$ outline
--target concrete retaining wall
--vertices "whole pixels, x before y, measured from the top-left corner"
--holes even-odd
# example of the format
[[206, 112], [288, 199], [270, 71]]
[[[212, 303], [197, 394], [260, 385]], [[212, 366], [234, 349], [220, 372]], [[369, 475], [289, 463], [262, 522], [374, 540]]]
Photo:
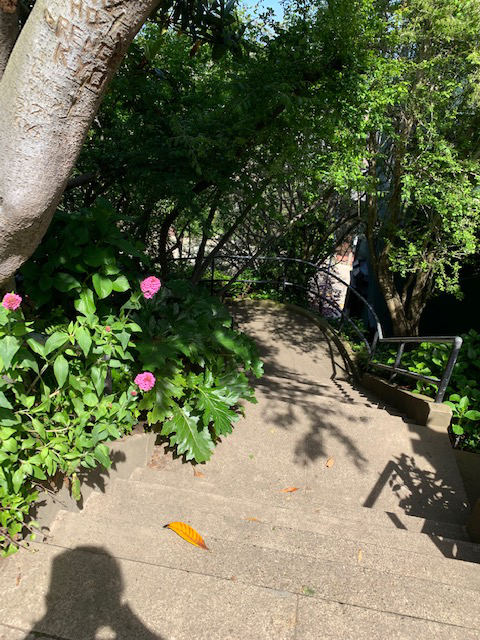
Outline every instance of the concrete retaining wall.
[[364, 387], [389, 404], [415, 421], [417, 424], [444, 431], [446, 431], [451, 422], [452, 414], [451, 408], [442, 403], [434, 403], [433, 399], [420, 394], [415, 394], [409, 391], [401, 389], [394, 384], [368, 373], [364, 373], [361, 382]]

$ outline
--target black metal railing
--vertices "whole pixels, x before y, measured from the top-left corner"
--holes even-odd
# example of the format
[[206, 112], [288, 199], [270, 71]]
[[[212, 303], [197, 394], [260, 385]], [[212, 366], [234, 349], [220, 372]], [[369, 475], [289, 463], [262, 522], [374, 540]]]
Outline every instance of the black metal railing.
[[[373, 361], [375, 350], [372, 351], [371, 357], [369, 365], [378, 369], [392, 372], [390, 378], [391, 382], [398, 373], [413, 379], [427, 382], [437, 386], [437, 393], [435, 397], [435, 403], [441, 403], [443, 399], [462, 345], [463, 339], [459, 336], [424, 336], [420, 337], [401, 337], [383, 338], [377, 341], [381, 344], [398, 344], [397, 354], [393, 365], [386, 365]], [[431, 343], [452, 344], [452, 348], [441, 378], [416, 373], [400, 367], [401, 361], [406, 344], [416, 344], [426, 343]]]
[[[215, 283], [224, 283], [224, 290], [231, 284], [240, 283], [256, 285], [273, 284], [285, 293], [289, 287], [301, 290], [324, 301], [338, 312], [341, 318], [341, 323], [347, 322], [365, 345], [369, 356], [369, 366], [391, 372], [390, 380], [394, 379], [397, 374], [430, 383], [437, 386], [437, 393], [435, 397], [435, 403], [441, 403], [443, 399], [462, 345], [462, 338], [458, 336], [384, 337], [382, 327], [379, 319], [371, 304], [350, 284], [331, 271], [330, 267], [326, 267], [301, 259], [284, 257], [227, 255], [219, 255], [212, 259], [210, 266], [210, 277], [202, 279], [201, 282], [209, 284], [211, 293], [215, 293]], [[341, 306], [332, 298], [320, 292], [319, 288], [288, 281], [286, 268], [283, 269], [283, 277], [279, 279], [255, 279], [226, 277], [222, 278], [215, 277], [215, 267], [221, 262], [240, 263], [244, 261], [253, 264], [257, 262], [281, 262], [285, 264], [296, 263], [312, 268], [315, 276], [321, 273], [345, 286], [349, 292], [362, 302], [371, 315], [375, 329], [371, 341], [365, 333]], [[419, 374], [400, 367], [401, 361], [406, 344], [419, 343], [433, 343], [452, 344], [452, 348], [441, 378]], [[383, 364], [374, 361], [376, 351], [378, 344], [398, 344], [397, 354], [393, 365]], [[195, 258], [176, 258], [180, 261], [196, 260]], [[314, 280], [318, 285], [318, 281], [311, 276], [310, 281]]]

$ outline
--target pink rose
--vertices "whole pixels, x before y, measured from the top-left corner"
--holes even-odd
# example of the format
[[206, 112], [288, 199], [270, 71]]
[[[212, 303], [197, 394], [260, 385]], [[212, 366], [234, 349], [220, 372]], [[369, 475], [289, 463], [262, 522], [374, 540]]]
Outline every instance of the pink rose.
[[3, 296], [2, 305], [5, 309], [14, 311], [20, 307], [22, 300], [21, 296], [14, 293], [8, 293]]
[[146, 299], [150, 299], [154, 297], [154, 295], [158, 292], [161, 287], [161, 282], [158, 278], [154, 276], [150, 276], [143, 280], [140, 285], [142, 293]]
[[134, 382], [138, 385], [141, 390], [146, 391], [150, 391], [155, 385], [156, 380], [152, 373], [147, 371], [137, 375], [135, 378]]

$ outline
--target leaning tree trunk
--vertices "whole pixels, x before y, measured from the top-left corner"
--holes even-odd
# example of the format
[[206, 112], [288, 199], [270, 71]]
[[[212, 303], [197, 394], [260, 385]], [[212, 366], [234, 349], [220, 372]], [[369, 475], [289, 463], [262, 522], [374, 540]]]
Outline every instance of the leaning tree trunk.
[[3, 9], [7, 0], [0, 0], [0, 49], [5, 58], [15, 42], [0, 82], [0, 286], [5, 283], [30, 256], [41, 240], [60, 200], [70, 173], [79, 154], [86, 134], [108, 84], [119, 65], [131, 41], [159, 0], [38, 0], [17, 39], [8, 14]]

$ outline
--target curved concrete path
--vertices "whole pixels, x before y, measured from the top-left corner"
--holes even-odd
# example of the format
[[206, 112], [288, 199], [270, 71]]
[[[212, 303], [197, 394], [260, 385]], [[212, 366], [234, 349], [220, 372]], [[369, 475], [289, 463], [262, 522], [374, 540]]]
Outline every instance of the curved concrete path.
[[[194, 467], [186, 465], [158, 446], [148, 468], [136, 469], [129, 480], [115, 480], [104, 494], [91, 494], [81, 514], [60, 512], [48, 539], [34, 544], [35, 554], [22, 553], [0, 563], [0, 640], [58, 639], [177, 640], [364, 639], [411, 639], [472, 640], [480, 635], [480, 550], [468, 542], [462, 525], [466, 516], [466, 500], [446, 434], [405, 422], [348, 382], [340, 354], [310, 320], [281, 308], [246, 302], [234, 307], [236, 322], [256, 340], [266, 363], [266, 376], [257, 383], [258, 405], [247, 405], [245, 418], [238, 422], [232, 435], [220, 443], [210, 463]], [[190, 546], [162, 525], [176, 520], [188, 522], [204, 536], [211, 553]]]

